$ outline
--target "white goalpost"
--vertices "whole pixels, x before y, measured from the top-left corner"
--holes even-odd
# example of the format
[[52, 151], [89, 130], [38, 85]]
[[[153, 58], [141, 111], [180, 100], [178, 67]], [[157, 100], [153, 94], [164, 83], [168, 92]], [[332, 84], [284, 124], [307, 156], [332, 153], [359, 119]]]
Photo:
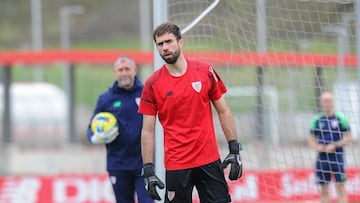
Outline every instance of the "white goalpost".
[[[155, 133], [155, 172], [160, 179], [164, 181], [165, 179], [165, 175], [164, 160], [163, 162], [164, 156], [164, 145], [163, 130], [159, 121], [157, 117], [157, 119]], [[154, 12], [153, 19], [153, 27], [155, 28], [162, 23], [167, 21], [168, 19], [167, 0], [156, 0], [158, 1], [153, 1], [153, 14]], [[155, 70], [160, 68], [163, 63], [163, 62], [160, 56], [157, 51], [155, 45], [154, 48], [154, 66]], [[165, 191], [163, 190], [159, 190], [158, 192], [161, 197], [164, 197]], [[155, 202], [159, 202], [161, 201], [157, 201]]]
[[[360, 66], [357, 62], [360, 52], [360, 2], [352, 0], [209, 0], [162, 0], [154, 2], [154, 27], [166, 21], [174, 22], [180, 26], [185, 40], [184, 53], [186, 57], [206, 62], [214, 66], [228, 88], [226, 98], [234, 115], [239, 139], [243, 146], [242, 156], [244, 167], [244, 176], [238, 181], [228, 181], [233, 202], [313, 202], [319, 199], [314, 173], [316, 154], [307, 144], [312, 117], [321, 112], [319, 97], [322, 91], [331, 91], [334, 95], [336, 111], [342, 112], [350, 121], [350, 125], [355, 141], [345, 147], [347, 175], [346, 189], [350, 203], [360, 201], [360, 165], [358, 144], [360, 117], [360, 95], [359, 91], [360, 77]], [[156, 170], [164, 181], [162, 138], [162, 130], [158, 129], [156, 137]], [[214, 114], [214, 121], [222, 156], [226, 155], [227, 146], [224, 140], [219, 122]], [[154, 49], [155, 68], [160, 67], [163, 62]], [[337, 198], [332, 184], [331, 199]]]

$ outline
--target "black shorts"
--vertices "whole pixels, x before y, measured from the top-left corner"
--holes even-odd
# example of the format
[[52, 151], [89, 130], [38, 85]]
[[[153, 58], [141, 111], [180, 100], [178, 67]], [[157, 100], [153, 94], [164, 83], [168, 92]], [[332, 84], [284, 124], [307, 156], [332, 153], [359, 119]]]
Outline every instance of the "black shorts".
[[228, 186], [225, 179], [223, 170], [221, 166], [221, 160], [216, 161], [211, 163], [203, 166], [189, 169], [182, 170], [166, 171], [166, 184], [165, 203], [192, 203], [192, 196], [194, 185], [198, 192], [199, 198], [201, 203], [226, 203], [231, 202]]

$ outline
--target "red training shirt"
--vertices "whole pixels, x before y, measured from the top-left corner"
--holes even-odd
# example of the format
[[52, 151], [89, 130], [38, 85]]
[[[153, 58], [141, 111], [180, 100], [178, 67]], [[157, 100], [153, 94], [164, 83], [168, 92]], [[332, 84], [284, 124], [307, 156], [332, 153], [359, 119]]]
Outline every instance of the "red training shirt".
[[158, 114], [159, 120], [163, 127], [164, 131], [164, 142], [165, 168], [168, 170], [179, 170], [197, 167], [213, 162], [219, 159], [220, 157], [216, 140], [214, 128], [210, 101], [219, 99], [226, 91], [225, 86], [213, 68], [209, 65], [195, 61], [187, 60], [187, 70], [182, 76], [176, 77], [170, 74], [165, 65], [151, 75], [146, 82], [142, 94], [139, 109], [139, 113], [150, 115], [154, 115]]

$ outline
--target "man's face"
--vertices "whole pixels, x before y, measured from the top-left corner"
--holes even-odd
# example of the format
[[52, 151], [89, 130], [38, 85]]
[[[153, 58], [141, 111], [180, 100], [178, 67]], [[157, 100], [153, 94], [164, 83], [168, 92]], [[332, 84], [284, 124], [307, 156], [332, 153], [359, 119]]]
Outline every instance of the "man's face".
[[333, 111], [333, 99], [331, 95], [329, 94], [324, 94], [323, 96], [322, 94], [321, 101], [321, 106], [325, 112], [329, 112]]
[[159, 36], [155, 37], [156, 45], [160, 55], [167, 64], [175, 64], [181, 52], [181, 49], [183, 45], [183, 39], [179, 39], [181, 40], [177, 41], [175, 35], [171, 33], [166, 33], [166, 34]]
[[114, 73], [117, 81], [120, 88], [128, 89], [132, 87], [133, 86], [136, 74], [137, 74], [136, 67], [133, 67], [131, 62], [127, 59], [123, 59], [116, 64], [114, 68]]

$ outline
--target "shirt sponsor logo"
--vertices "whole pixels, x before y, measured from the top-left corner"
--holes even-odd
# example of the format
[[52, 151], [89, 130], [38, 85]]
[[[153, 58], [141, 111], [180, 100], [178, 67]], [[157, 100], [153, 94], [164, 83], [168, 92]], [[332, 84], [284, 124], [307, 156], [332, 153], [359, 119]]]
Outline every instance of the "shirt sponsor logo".
[[166, 96], [172, 96], [173, 95], [173, 91], [170, 91], [166, 93]]
[[120, 107], [122, 103], [120, 102], [122, 101], [116, 101], [113, 103], [113, 107]]
[[214, 78], [217, 83], [218, 81], [218, 79], [213, 68], [211, 66], [209, 69], [209, 73], [210, 71], [212, 73]]
[[192, 86], [195, 91], [199, 93], [200, 93], [202, 86], [202, 85], [201, 81], [196, 81], [198, 82], [192, 82]]
[[326, 123], [324, 122], [320, 122], [320, 128], [323, 129], [326, 125]]
[[336, 120], [332, 120], [331, 123], [331, 127], [334, 128], [338, 128], [339, 124], [340, 123]]

